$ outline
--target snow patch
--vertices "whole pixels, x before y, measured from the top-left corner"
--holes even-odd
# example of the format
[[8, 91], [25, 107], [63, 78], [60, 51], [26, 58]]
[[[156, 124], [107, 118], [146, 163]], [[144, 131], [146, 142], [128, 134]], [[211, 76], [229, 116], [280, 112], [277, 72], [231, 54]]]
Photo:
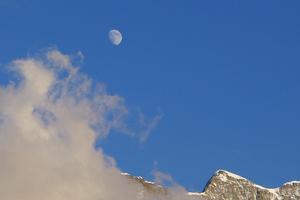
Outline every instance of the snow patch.
[[227, 171], [225, 170], [221, 170], [221, 169], [217, 171], [216, 171], [215, 175], [218, 176], [223, 175], [221, 174], [225, 174], [229, 177], [231, 177], [235, 179], [239, 179], [248, 180], [245, 178], [240, 176]]
[[292, 182], [288, 182], [283, 185], [291, 185], [296, 184], [300, 184], [300, 181], [290, 181]]
[[195, 192], [188, 192], [187, 194], [190, 196], [201, 196], [201, 193]]

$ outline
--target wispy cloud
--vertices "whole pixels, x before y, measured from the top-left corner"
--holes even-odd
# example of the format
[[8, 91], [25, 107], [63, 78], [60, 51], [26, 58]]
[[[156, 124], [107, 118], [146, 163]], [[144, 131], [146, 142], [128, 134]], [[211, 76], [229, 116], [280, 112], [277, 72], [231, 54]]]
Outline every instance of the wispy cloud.
[[[79, 68], [72, 66], [72, 56], [65, 55], [57, 50], [50, 50], [45, 55], [16, 60], [11, 63], [11, 69], [21, 78], [6, 85], [0, 87], [0, 199], [11, 200], [84, 200], [114, 200], [118, 199], [129, 200], [137, 199], [137, 195], [143, 190], [142, 186], [128, 181], [126, 177], [120, 175], [120, 171], [115, 165], [114, 159], [103, 154], [102, 150], [93, 148], [96, 138], [107, 136], [113, 128], [122, 131], [124, 126], [124, 120], [129, 113], [122, 97], [109, 94], [103, 85], [95, 83], [87, 76], [79, 72]], [[160, 116], [148, 121], [141, 117], [141, 122], [145, 124], [146, 128], [141, 140], [145, 140], [161, 118]], [[177, 195], [171, 199], [181, 199]], [[146, 195], [142, 199], [149, 199]]]
[[142, 127], [142, 129], [139, 135], [139, 138], [140, 142], [145, 142], [156, 127], [162, 119], [163, 118], [163, 114], [162, 113], [158, 113], [157, 115], [152, 118], [148, 118], [141, 112], [139, 112], [139, 122]]

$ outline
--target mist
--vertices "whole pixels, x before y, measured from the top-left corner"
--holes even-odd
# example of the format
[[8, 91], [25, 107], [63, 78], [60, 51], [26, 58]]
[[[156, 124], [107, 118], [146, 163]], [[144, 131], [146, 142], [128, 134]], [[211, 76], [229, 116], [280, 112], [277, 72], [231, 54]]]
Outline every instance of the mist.
[[[121, 199], [123, 200], [144, 199], [184, 199], [186, 191], [180, 186], [170, 188], [168, 194], [148, 194], [143, 185], [128, 179], [128, 177], [121, 175], [122, 170], [118, 169], [115, 159], [106, 155], [101, 148], [95, 148], [96, 140], [107, 137], [113, 129], [129, 134], [125, 119], [128, 115], [128, 110], [122, 97], [109, 94], [103, 85], [92, 80], [86, 75], [80, 72], [79, 66], [73, 66], [72, 61], [76, 56], [65, 55], [53, 48], [39, 55], [15, 60], [10, 63], [8, 68], [10, 72], [14, 74], [14, 79], [7, 84], [0, 86], [0, 199], [7, 200], [113, 200]], [[141, 140], [149, 136], [148, 132]]]

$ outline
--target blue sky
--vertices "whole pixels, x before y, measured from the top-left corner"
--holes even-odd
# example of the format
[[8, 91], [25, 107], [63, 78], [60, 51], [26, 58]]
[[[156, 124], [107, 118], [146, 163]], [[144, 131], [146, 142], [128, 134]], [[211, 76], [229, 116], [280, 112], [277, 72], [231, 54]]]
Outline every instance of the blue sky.
[[[106, 153], [116, 158], [118, 165], [122, 170], [151, 179], [151, 171], [156, 168], [172, 175], [176, 181], [190, 190], [201, 190], [214, 171], [220, 168], [242, 175], [259, 184], [269, 187], [275, 187], [289, 180], [300, 179], [300, 159], [299, 155], [300, 127], [300, 67], [300, 21], [300, 1], [192, 1], [149, 1], [73, 1], [3, 0], [0, 4], [0, 82], [5, 83], [9, 79], [8, 74], [3, 65], [13, 59], [34, 54], [47, 47], [55, 47], [68, 54], [80, 51], [84, 54], [85, 60], [81, 70], [97, 81], [105, 83], [111, 93], [123, 96], [129, 107], [141, 109], [144, 114], [150, 117], [163, 112], [163, 118], [147, 140], [142, 144], [137, 140], [121, 134], [113, 134], [100, 143]], [[123, 34], [123, 41], [120, 46], [114, 46], [109, 42], [107, 34], [113, 27], [119, 29]]]

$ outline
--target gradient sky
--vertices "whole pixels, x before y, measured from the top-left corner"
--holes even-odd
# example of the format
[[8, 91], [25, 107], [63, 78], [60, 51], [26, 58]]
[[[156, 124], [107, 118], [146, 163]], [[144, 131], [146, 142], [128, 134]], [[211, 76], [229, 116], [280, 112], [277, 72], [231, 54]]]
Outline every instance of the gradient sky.
[[[114, 156], [120, 168], [124, 171], [152, 179], [151, 170], [156, 169], [171, 174], [178, 183], [193, 191], [200, 191], [215, 170], [222, 168], [241, 175], [259, 184], [269, 187], [276, 187], [287, 181], [300, 179], [300, 58], [300, 2], [295, 0], [287, 1], [222, 1], [176, 0], [168, 1], [154, 0], [134, 1], [114, 0], [91, 0], [87, 1], [65, 0], [42, 1], [38, 0], [0, 0], [0, 83], [8, 82], [10, 73], [5, 70], [4, 64], [16, 58], [32, 55], [47, 47], [56, 47], [64, 53], [71, 54], [80, 51], [86, 56], [81, 70], [94, 79], [106, 84], [109, 92], [123, 96], [129, 108], [139, 109], [150, 118], [162, 112], [163, 117], [148, 139], [142, 143], [125, 135], [114, 133], [99, 143], [107, 154]], [[120, 29], [124, 37], [120, 46], [113, 46], [108, 39], [108, 31], [114, 28]]]

